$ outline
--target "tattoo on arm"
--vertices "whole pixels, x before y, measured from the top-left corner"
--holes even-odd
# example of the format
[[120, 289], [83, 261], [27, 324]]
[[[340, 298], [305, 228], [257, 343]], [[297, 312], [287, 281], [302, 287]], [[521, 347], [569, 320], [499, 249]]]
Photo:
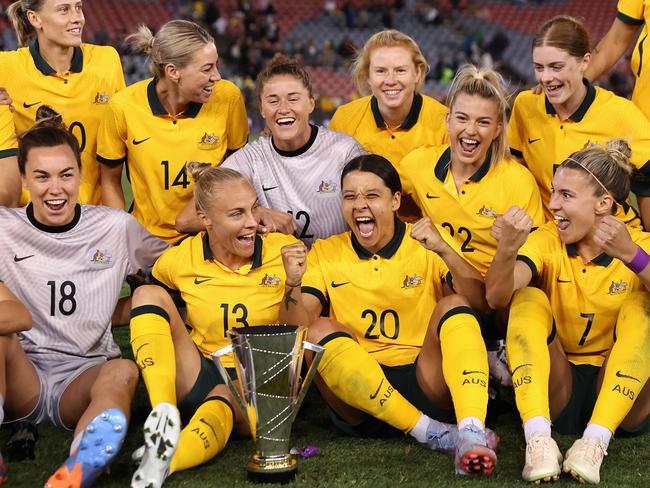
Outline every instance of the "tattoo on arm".
[[289, 288], [285, 293], [283, 301], [284, 303], [285, 310], [288, 310], [290, 305], [292, 304], [297, 305], [297, 302], [298, 303], [296, 299], [292, 297], [292, 294], [294, 290], [294, 288]]

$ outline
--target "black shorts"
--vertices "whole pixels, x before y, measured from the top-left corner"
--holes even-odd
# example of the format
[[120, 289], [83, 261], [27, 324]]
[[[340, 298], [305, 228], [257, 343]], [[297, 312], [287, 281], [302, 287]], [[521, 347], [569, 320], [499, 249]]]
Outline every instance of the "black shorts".
[[[414, 363], [400, 366], [390, 366], [380, 365], [387, 379], [394, 388], [402, 394], [408, 401], [425, 414], [434, 419], [450, 423], [455, 423], [455, 415], [453, 410], [442, 408], [434, 405], [421, 389], [417, 381], [416, 374], [417, 358]], [[358, 425], [351, 425], [344, 420], [331, 409], [329, 409], [330, 416], [335, 426], [348, 435], [360, 437], [388, 437], [403, 436], [404, 433], [380, 420], [371, 416]]]
[[[573, 381], [571, 397], [563, 410], [553, 422], [553, 429], [561, 434], [570, 435], [580, 435], [586, 427], [592, 415], [597, 398], [597, 381], [601, 367], [586, 364], [578, 365], [570, 363]], [[628, 431], [619, 428], [616, 433], [617, 436], [633, 436], [642, 434], [650, 430], [650, 417], [649, 417], [633, 430]]]
[[[211, 390], [216, 386], [225, 383], [219, 372], [216, 365], [197, 350], [200, 357], [200, 371], [195, 383], [183, 400], [178, 403], [178, 407], [183, 424], [187, 425], [193, 415], [206, 398]], [[233, 368], [225, 368], [231, 379], [236, 379], [236, 370]]]

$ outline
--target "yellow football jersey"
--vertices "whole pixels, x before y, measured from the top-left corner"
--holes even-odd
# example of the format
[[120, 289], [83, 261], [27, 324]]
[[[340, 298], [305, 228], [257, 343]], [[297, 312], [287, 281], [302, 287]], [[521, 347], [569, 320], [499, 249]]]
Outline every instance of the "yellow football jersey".
[[[15, 128], [19, 133], [34, 125], [36, 111], [40, 105], [48, 105], [61, 114], [67, 127], [77, 138], [81, 147], [82, 179], [79, 195], [79, 203], [101, 204], [101, 190], [99, 184], [99, 167], [96, 159], [97, 129], [112, 94], [125, 87], [120, 57], [113, 47], [84, 44], [75, 48], [70, 69], [67, 73], [60, 75], [51, 67], [39, 53], [38, 41], [34, 41], [31, 46], [8, 52], [0, 52], [0, 85], [6, 88], [13, 100]], [[29, 196], [25, 191], [22, 200], [23, 204], [27, 203]]]
[[482, 274], [486, 273], [496, 252], [497, 242], [490, 234], [494, 219], [514, 205], [523, 208], [533, 219], [535, 227], [541, 225], [545, 221], [538, 187], [533, 177], [525, 167], [512, 159], [503, 160], [490, 169], [489, 154], [481, 167], [463, 184], [458, 193], [451, 170], [451, 151], [448, 145], [421, 147], [408, 154], [400, 164], [399, 171], [404, 193], [411, 195], [424, 214], [443, 227], [456, 239], [465, 258]]
[[[529, 91], [520, 93], [516, 98], [509, 124], [509, 143], [513, 154], [522, 158], [536, 179], [539, 186], [547, 217], [550, 221], [553, 217], [547, 207], [550, 200], [552, 177], [557, 166], [572, 153], [582, 148], [588, 143], [603, 144], [612, 138], [624, 138], [629, 142], [632, 149], [631, 163], [647, 175], [650, 169], [650, 123], [636, 106], [628, 100], [622, 98], [609, 91], [591, 85], [585, 80], [587, 87], [587, 95], [578, 110], [566, 121], [560, 120], [551, 104], [543, 93], [536, 95]], [[617, 217], [628, 223], [634, 221], [634, 225], [639, 226], [640, 221], [633, 208], [627, 204], [620, 208]], [[650, 186], [639, 179], [632, 181], [632, 190], [639, 196], [650, 196]]]
[[637, 40], [637, 43], [632, 54], [630, 65], [633, 73], [636, 79], [634, 89], [632, 96], [632, 102], [635, 103], [648, 119], [650, 119], [650, 79], [648, 73], [650, 58], [648, 55], [648, 46], [647, 39], [649, 31], [650, 17], [650, 0], [619, 0], [617, 8], [617, 18], [628, 25], [639, 26], [643, 25], [642, 31]]
[[246, 144], [249, 132], [246, 111], [241, 93], [235, 85], [224, 79], [216, 83], [210, 100], [206, 104], [192, 103], [181, 116], [170, 116], [164, 108], [157, 95], [155, 78], [133, 84], [112, 98], [99, 130], [97, 158], [103, 164], [114, 166], [126, 162], [134, 199], [132, 214], [151, 233], [169, 242], [176, 242], [185, 237], [175, 230], [175, 220], [178, 213], [185, 207], [192, 197], [193, 184], [184, 167], [187, 161], [199, 161], [218, 166], [223, 160], [227, 150], [236, 150]]
[[400, 127], [394, 130], [389, 130], [380, 112], [376, 98], [372, 96], [367, 96], [350, 102], [339, 107], [334, 114], [328, 128], [351, 135], [361, 144], [368, 153], [381, 155], [387, 159], [396, 167], [404, 156], [412, 150], [425, 144], [440, 145], [449, 142], [445, 123], [447, 108], [442, 104], [429, 96], [416, 94], [409, 113]]
[[17, 144], [16, 133], [12, 114], [8, 106], [0, 106], [0, 159], [17, 155]]
[[[443, 297], [443, 282], [451, 283], [450, 273], [442, 258], [435, 253], [427, 250], [410, 237], [411, 225], [397, 220], [394, 238], [375, 255], [363, 248], [351, 231], [316, 241], [308, 255], [306, 272], [302, 280], [302, 292], [314, 295], [319, 299], [323, 307], [321, 315], [326, 315], [351, 329], [359, 342], [379, 363], [390, 366], [409, 364], [414, 362], [422, 346], [430, 318], [437, 302]], [[458, 245], [444, 232], [440, 233], [458, 253]]]
[[[152, 272], [153, 278], [169, 289], [178, 290], [187, 306], [186, 323], [190, 330], [190, 335], [202, 354], [209, 358], [211, 353], [231, 343], [226, 335], [229, 328], [278, 323], [279, 308], [284, 292], [285, 273], [280, 250], [283, 246], [299, 242], [295, 237], [273, 232], [263, 239], [257, 235], [252, 263], [233, 271], [214, 259], [209, 244], [207, 232], [201, 232], [164, 252], [154, 265]], [[222, 359], [226, 367], [234, 367], [231, 355]]]
[[[645, 289], [635, 273], [626, 267], [624, 263], [603, 253], [587, 263], [583, 262], [574, 244], [565, 245], [560, 240], [555, 223], [549, 222], [531, 234], [520, 250], [517, 259], [527, 264], [532, 270], [533, 280], [549, 296], [558, 337], [569, 360], [578, 364], [602, 365], [606, 355], [613, 345], [616, 320], [622, 303], [631, 292]], [[650, 234], [635, 228], [628, 228], [634, 242], [650, 253]]]

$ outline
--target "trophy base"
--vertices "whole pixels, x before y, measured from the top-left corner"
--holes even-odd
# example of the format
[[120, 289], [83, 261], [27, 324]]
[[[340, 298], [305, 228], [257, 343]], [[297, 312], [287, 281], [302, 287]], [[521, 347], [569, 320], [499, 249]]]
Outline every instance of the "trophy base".
[[290, 454], [280, 456], [265, 457], [254, 455], [247, 466], [247, 470], [248, 480], [257, 483], [276, 483], [285, 484], [294, 480], [297, 470], [297, 462]]

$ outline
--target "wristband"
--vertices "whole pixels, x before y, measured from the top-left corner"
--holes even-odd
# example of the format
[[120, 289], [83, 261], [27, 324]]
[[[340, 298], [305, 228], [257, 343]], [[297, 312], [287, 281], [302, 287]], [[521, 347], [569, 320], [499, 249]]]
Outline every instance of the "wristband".
[[296, 288], [296, 287], [300, 287], [302, 283], [300, 281], [296, 284], [292, 284], [285, 280], [285, 287]]
[[639, 247], [634, 258], [628, 263], [625, 265], [636, 274], [641, 273], [647, 266], [650, 262], [650, 256], [640, 247]]

